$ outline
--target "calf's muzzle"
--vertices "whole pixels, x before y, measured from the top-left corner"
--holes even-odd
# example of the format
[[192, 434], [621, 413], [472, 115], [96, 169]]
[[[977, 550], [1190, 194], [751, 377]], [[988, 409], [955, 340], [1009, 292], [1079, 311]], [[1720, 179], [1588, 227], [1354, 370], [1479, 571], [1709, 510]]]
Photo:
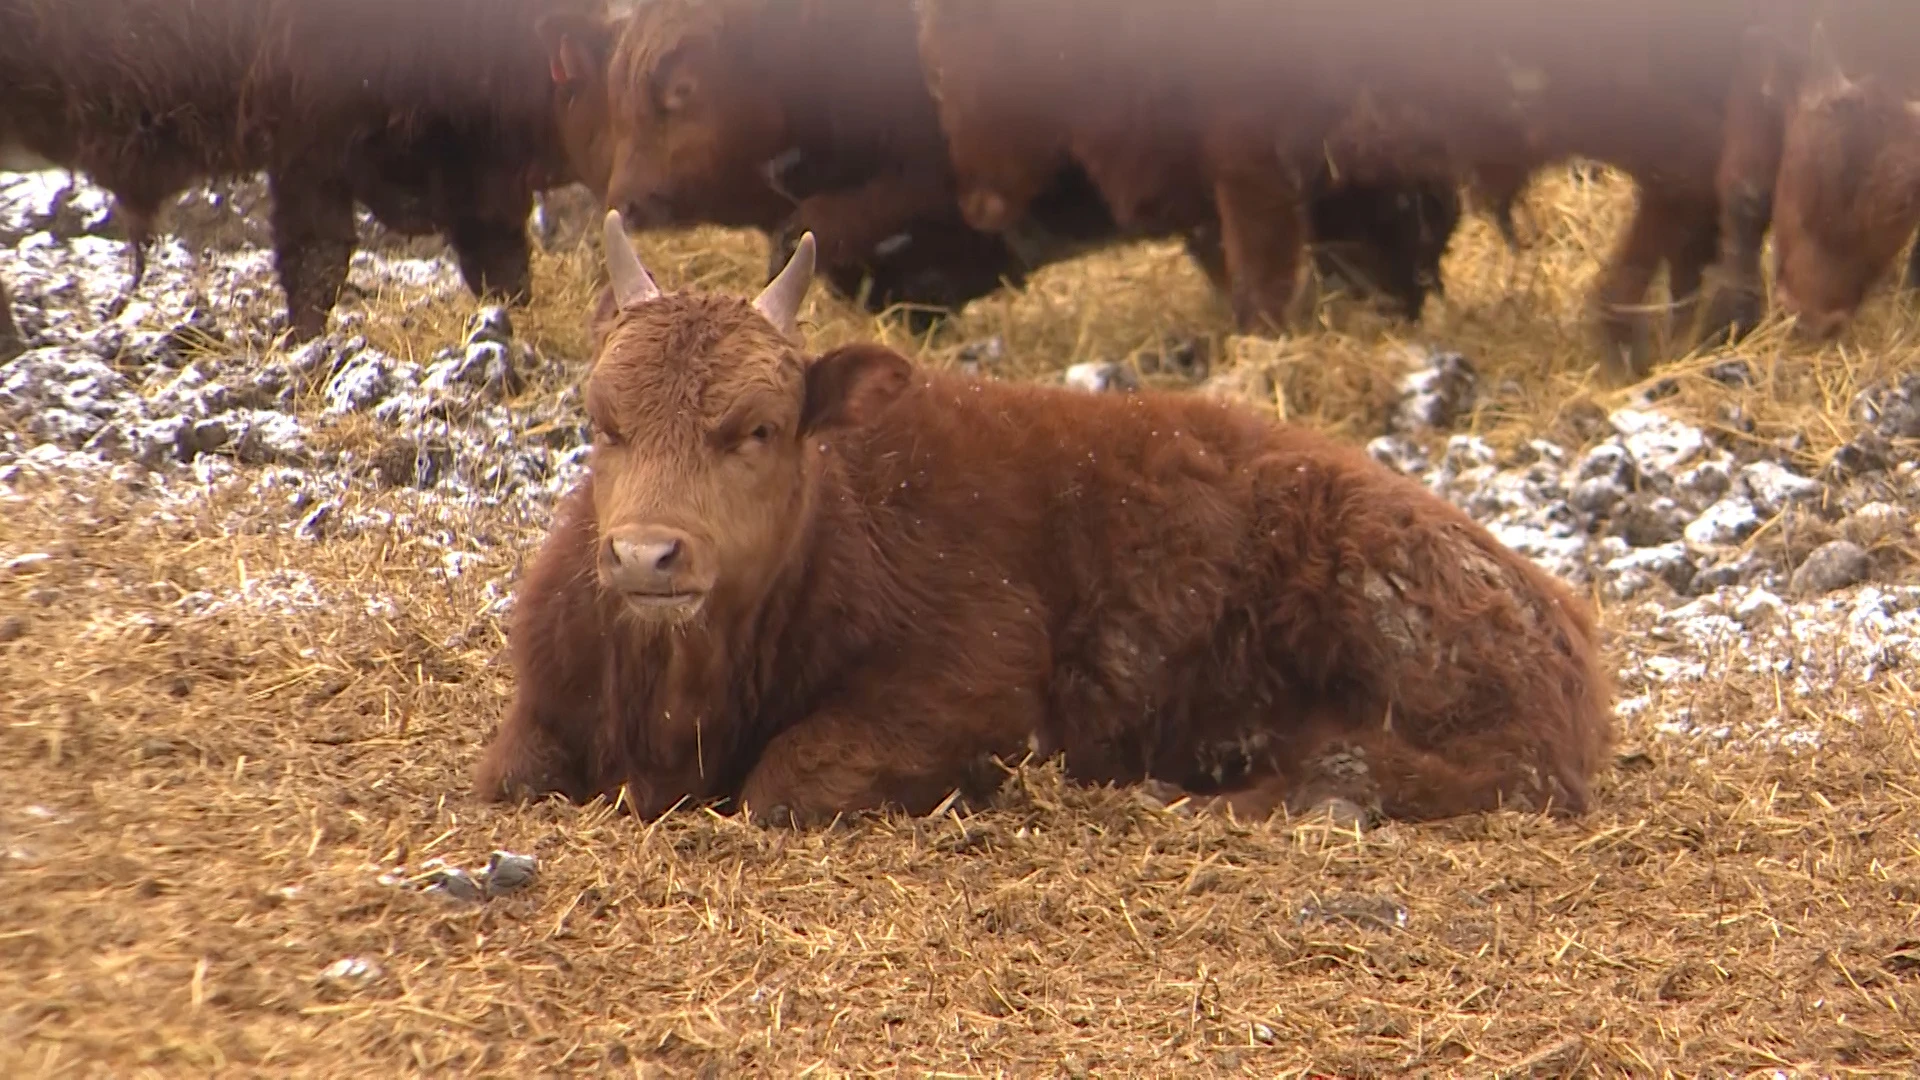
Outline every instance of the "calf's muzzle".
[[614, 529], [604, 537], [598, 567], [604, 586], [635, 606], [673, 608], [698, 605], [714, 584], [702, 553], [703, 549], [691, 535], [677, 529], [655, 525], [635, 525]]

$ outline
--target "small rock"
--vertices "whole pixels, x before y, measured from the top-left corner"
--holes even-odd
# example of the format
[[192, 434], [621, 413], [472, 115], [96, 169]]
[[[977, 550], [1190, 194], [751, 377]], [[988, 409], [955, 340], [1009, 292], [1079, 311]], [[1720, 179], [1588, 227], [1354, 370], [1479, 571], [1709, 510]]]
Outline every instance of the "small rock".
[[1733, 476], [1725, 463], [1709, 460], [1679, 474], [1675, 479], [1674, 486], [1676, 493], [1688, 500], [1689, 504], [1697, 508], [1709, 506], [1722, 497], [1730, 490]]
[[967, 343], [959, 349], [955, 357], [957, 365], [967, 374], [977, 376], [989, 373], [990, 369], [997, 366], [1004, 358], [1005, 348], [1003, 339], [996, 335], [979, 341]]
[[441, 868], [433, 871], [427, 878], [427, 891], [435, 892], [460, 901], [481, 901], [484, 897], [483, 888], [466, 870], [458, 868]]
[[24, 617], [15, 615], [0, 618], [0, 644], [10, 643], [24, 637], [27, 631], [28, 623]]
[[[1655, 546], [1638, 547], [1604, 564], [1606, 572], [1616, 577], [1639, 573], [1664, 582], [1676, 592], [1683, 592], [1689, 588], [1697, 573], [1692, 559], [1684, 543], [1678, 542], [1676, 536], [1675, 541]], [[1641, 590], [1635, 588], [1630, 592], [1624, 588], [1618, 591], [1624, 596]]]
[[1198, 382], [1208, 378], [1211, 367], [1211, 346], [1206, 338], [1189, 338], [1166, 345], [1156, 354], [1149, 354], [1144, 358], [1147, 362], [1143, 367], [1150, 365], [1152, 371]]
[[1402, 399], [1396, 408], [1390, 426], [1390, 431], [1411, 432], [1426, 429], [1448, 429], [1473, 409], [1478, 392], [1478, 375], [1472, 363], [1457, 352], [1430, 353], [1421, 359], [1421, 366], [1403, 379], [1400, 385]]
[[1818, 482], [1793, 472], [1774, 462], [1758, 461], [1747, 465], [1741, 471], [1740, 478], [1762, 516], [1771, 517], [1791, 503], [1813, 500], [1823, 492], [1823, 486]]
[[339, 506], [337, 500], [330, 500], [321, 503], [305, 515], [295, 530], [297, 536], [310, 540], [322, 540], [332, 532], [333, 520]]
[[1325, 897], [1311, 897], [1296, 911], [1296, 921], [1303, 923], [1312, 922], [1346, 922], [1363, 928], [1384, 930], [1403, 929], [1408, 925], [1409, 913], [1403, 905], [1389, 897], [1348, 894]]
[[228, 424], [219, 418], [195, 421], [188, 434], [194, 453], [210, 453], [224, 448], [232, 438], [232, 433]]
[[534, 856], [518, 854], [502, 850], [492, 851], [482, 877], [486, 892], [490, 895], [497, 895], [518, 890], [531, 882], [537, 872], [537, 860]]
[[1871, 570], [1871, 561], [1865, 549], [1851, 540], [1835, 540], [1817, 547], [1793, 573], [1789, 589], [1796, 595], [1807, 598], [1820, 596], [1866, 580]]
[[1604, 517], [1612, 513], [1613, 509], [1627, 497], [1628, 491], [1612, 478], [1603, 476], [1579, 481], [1568, 495], [1568, 503], [1576, 510], [1593, 517]]
[[1836, 450], [1825, 470], [1834, 478], [1849, 478], [1886, 470], [1894, 464], [1894, 449], [1886, 437], [1873, 430], [1867, 430]]
[[1881, 541], [1902, 537], [1909, 529], [1907, 512], [1890, 503], [1875, 501], [1862, 506], [1841, 523], [1841, 530], [1849, 540], [1867, 548]]
[[508, 310], [501, 305], [486, 305], [477, 310], [468, 322], [463, 341], [470, 348], [475, 344], [481, 342], [495, 343], [503, 346], [511, 343], [513, 339], [513, 330]]
[[1611, 533], [1626, 540], [1628, 544], [1636, 548], [1656, 547], [1680, 539], [1687, 522], [1686, 516], [1672, 499], [1664, 497], [1650, 499], [1630, 499], [1614, 510]]
[[347, 957], [336, 961], [323, 970], [318, 979], [322, 984], [339, 989], [352, 990], [363, 988], [379, 980], [385, 972], [376, 961], [359, 957]]
[[1752, 387], [1757, 381], [1751, 364], [1745, 359], [1737, 357], [1710, 365], [1704, 373], [1707, 378], [1727, 386], [1738, 388]]
[[1271, 365], [1247, 361], [1212, 373], [1199, 388], [1199, 392], [1205, 395], [1245, 404], [1264, 411], [1272, 411], [1281, 403], [1283, 390]]
[[1403, 437], [1390, 435], [1375, 438], [1366, 445], [1366, 452], [1377, 461], [1405, 475], [1417, 477], [1428, 471], [1429, 463], [1425, 454], [1417, 444]]
[[455, 455], [451, 447], [440, 441], [419, 441], [404, 438], [394, 440], [381, 448], [374, 457], [373, 466], [381, 481], [389, 487], [415, 487], [424, 489], [434, 487], [451, 469]]
[[1710, 594], [1719, 589], [1737, 586], [1744, 582], [1754, 568], [1750, 558], [1705, 568], [1696, 573], [1683, 591], [1688, 595], [1695, 596]]
[[1744, 498], [1729, 496], [1714, 503], [1683, 530], [1683, 537], [1691, 543], [1704, 546], [1725, 546], [1740, 543], [1760, 527], [1761, 520], [1752, 503]]
[[1608, 442], [1595, 447], [1582, 457], [1575, 476], [1578, 480], [1600, 479], [1608, 480], [1623, 490], [1630, 490], [1635, 486], [1638, 476], [1638, 468], [1631, 453], [1622, 445], [1616, 442]]
[[1123, 365], [1110, 361], [1092, 361], [1073, 365], [1065, 372], [1064, 380], [1067, 385], [1093, 393], [1113, 392], [1130, 393], [1140, 389], [1139, 380], [1132, 370]]
[[1277, 1039], [1275, 1031], [1267, 1024], [1260, 1022], [1255, 1022], [1251, 1025], [1250, 1032], [1251, 1036], [1255, 1041], [1265, 1045], [1272, 1045]]
[[1764, 589], [1754, 589], [1739, 600], [1730, 613], [1735, 621], [1748, 630], [1757, 629], [1785, 619], [1788, 613], [1787, 605], [1779, 597]]
[[370, 350], [356, 355], [328, 381], [324, 394], [328, 402], [327, 412], [334, 414], [357, 412], [369, 408], [387, 395], [392, 385], [391, 367], [386, 357]]

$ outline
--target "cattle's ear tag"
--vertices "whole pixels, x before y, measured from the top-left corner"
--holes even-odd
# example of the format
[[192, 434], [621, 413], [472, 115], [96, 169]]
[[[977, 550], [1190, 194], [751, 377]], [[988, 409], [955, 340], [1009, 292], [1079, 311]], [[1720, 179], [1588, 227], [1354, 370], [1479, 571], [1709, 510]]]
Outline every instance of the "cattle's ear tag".
[[802, 429], [809, 432], [838, 427], [859, 427], [872, 421], [905, 392], [912, 379], [912, 365], [907, 359], [885, 347], [864, 342], [834, 350], [816, 359], [807, 369]]
[[550, 60], [552, 78], [556, 85], [571, 86], [586, 80], [588, 64], [580, 46], [571, 34], [562, 33], [553, 47]]

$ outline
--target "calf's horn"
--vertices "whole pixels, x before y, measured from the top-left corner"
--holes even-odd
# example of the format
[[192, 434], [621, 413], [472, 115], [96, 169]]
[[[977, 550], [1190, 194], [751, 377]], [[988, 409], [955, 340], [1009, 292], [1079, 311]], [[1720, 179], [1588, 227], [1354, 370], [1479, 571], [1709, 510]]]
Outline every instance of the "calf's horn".
[[753, 306], [765, 317], [785, 334], [793, 334], [800, 304], [806, 294], [815, 268], [816, 246], [813, 234], [809, 231], [802, 235], [788, 263], [755, 300]]
[[653, 299], [661, 292], [640, 261], [627, 235], [622, 216], [618, 210], [611, 210], [606, 214], [604, 243], [612, 287], [617, 307], [624, 308]]

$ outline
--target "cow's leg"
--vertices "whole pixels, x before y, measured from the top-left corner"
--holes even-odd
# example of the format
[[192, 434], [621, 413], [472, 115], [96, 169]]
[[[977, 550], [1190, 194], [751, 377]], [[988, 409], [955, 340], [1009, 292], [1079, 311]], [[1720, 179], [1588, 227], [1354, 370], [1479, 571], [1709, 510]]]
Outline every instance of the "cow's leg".
[[1645, 301], [1655, 272], [1670, 250], [1672, 233], [1689, 227], [1688, 213], [1692, 203], [1642, 183], [1636, 209], [1624, 236], [1611, 254], [1595, 293], [1595, 305], [1616, 374], [1639, 379], [1650, 372], [1652, 365], [1652, 339]]
[[1700, 327], [1701, 341], [1738, 341], [1758, 325], [1766, 311], [1760, 254], [1771, 221], [1774, 189], [1782, 158], [1785, 130], [1784, 72], [1775, 69], [1782, 56], [1778, 42], [1761, 26], [1744, 32], [1740, 58], [1731, 83], [1720, 158], [1715, 179], [1719, 218], [1717, 282]]
[[[542, 721], [541, 710], [551, 711], [556, 703], [539, 700], [537, 688], [517, 692], [515, 704], [475, 767], [472, 781], [474, 793], [486, 801], [525, 801], [556, 793], [580, 802], [588, 796], [579, 750], [564, 746], [553, 733], [557, 725]], [[575, 703], [592, 715], [591, 703]]]
[[109, 320], [117, 319], [125, 310], [143, 283], [154, 233], [154, 226], [158, 216], [158, 204], [117, 196], [114, 201], [115, 216], [119, 218], [125, 231], [129, 266], [129, 277], [121, 292], [109, 303], [104, 317]]
[[1671, 324], [1678, 338], [1681, 328], [1692, 329], [1699, 305], [1706, 272], [1716, 259], [1719, 251], [1719, 222], [1715, 203], [1711, 200], [1695, 201], [1690, 209], [1676, 209], [1666, 257], [1671, 308]]
[[476, 297], [503, 298], [513, 304], [527, 304], [532, 297], [531, 247], [526, 222], [531, 212], [530, 197], [524, 213], [516, 217], [497, 218], [477, 215], [460, 215], [447, 227], [465, 285]]
[[1309, 226], [1302, 185], [1271, 155], [1247, 155], [1215, 161], [1214, 190], [1235, 318], [1244, 333], [1279, 333], [1291, 328], [1298, 307], [1303, 307], [1301, 263]]
[[1187, 231], [1183, 241], [1187, 252], [1215, 289], [1224, 294], [1229, 293], [1231, 288], [1227, 270], [1226, 257], [1217, 220], [1199, 225]]
[[944, 640], [902, 650], [899, 662], [852, 685], [833, 702], [771, 740], [743, 785], [739, 800], [749, 815], [803, 827], [829, 821], [836, 815], [892, 806], [920, 816], [930, 812], [956, 788], [971, 796], [986, 795], [989, 782], [1004, 778], [990, 760], [1017, 761], [1040, 731], [1046, 715], [1041, 685], [1048, 654], [1044, 631], [1017, 603], [993, 621], [964, 620], [965, 644]]
[[1920, 290], [1920, 241], [1916, 241], [1909, 249], [1907, 266], [1903, 278], [1903, 288], [1910, 291]]
[[[1279, 710], [1263, 724], [1279, 774], [1298, 784], [1326, 786], [1341, 775], [1325, 746], [1352, 743], [1369, 753], [1368, 771], [1388, 812], [1418, 816], [1487, 804], [1496, 791], [1510, 803], [1529, 789], [1520, 781], [1538, 772], [1536, 806], [1549, 794], [1555, 804], [1579, 813], [1612, 729], [1607, 682], [1597, 659], [1597, 635], [1579, 602], [1534, 564], [1498, 543], [1450, 506], [1435, 505], [1419, 486], [1348, 455], [1308, 449], [1267, 455], [1254, 468], [1258, 516], [1248, 533], [1263, 537], [1263, 554], [1245, 571], [1264, 583], [1259, 602], [1266, 619], [1258, 634], [1266, 656], [1298, 699], [1313, 703], [1310, 715]], [[1302, 771], [1300, 764], [1324, 759], [1326, 768]]]
[[1194, 811], [1229, 814], [1243, 821], [1264, 820], [1283, 810], [1294, 817], [1329, 810], [1338, 820], [1360, 822], [1375, 817], [1415, 823], [1506, 809], [1569, 816], [1585, 811], [1585, 804], [1531, 764], [1532, 749], [1512, 732], [1496, 732], [1447, 743], [1442, 752], [1420, 748], [1375, 724], [1340, 730], [1324, 726], [1298, 742], [1282, 742], [1280, 767], [1254, 776], [1245, 785], [1218, 794], [1192, 795], [1173, 785], [1158, 783], [1150, 792], [1165, 803], [1185, 797]]
[[302, 342], [324, 334], [330, 313], [345, 282], [356, 239], [351, 189], [345, 180], [316, 170], [312, 164], [302, 162], [269, 173], [276, 268], [288, 303], [287, 324], [291, 341]]

